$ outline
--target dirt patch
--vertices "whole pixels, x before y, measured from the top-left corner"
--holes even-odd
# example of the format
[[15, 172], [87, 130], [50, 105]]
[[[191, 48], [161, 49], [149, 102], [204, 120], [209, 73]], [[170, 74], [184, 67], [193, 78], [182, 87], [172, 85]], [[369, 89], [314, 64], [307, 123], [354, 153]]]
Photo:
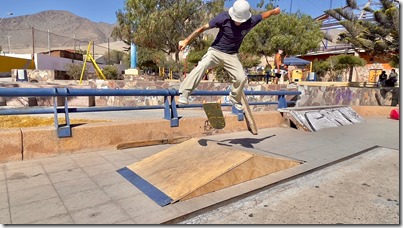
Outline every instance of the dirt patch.
[[[12, 128], [31, 127], [52, 126], [54, 125], [54, 118], [52, 117], [44, 117], [22, 116], [0, 116], [0, 128]], [[70, 119], [70, 124], [83, 124], [87, 123], [104, 122], [109, 122], [111, 121], [105, 120], [99, 120], [77, 119]], [[58, 118], [59, 125], [60, 124], [64, 124], [66, 123], [65, 118]]]

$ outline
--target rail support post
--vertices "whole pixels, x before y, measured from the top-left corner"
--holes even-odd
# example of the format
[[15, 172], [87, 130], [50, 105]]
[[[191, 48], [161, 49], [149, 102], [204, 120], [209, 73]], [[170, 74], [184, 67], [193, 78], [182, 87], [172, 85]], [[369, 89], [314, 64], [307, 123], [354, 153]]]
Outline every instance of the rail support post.
[[278, 108], [287, 108], [287, 102], [285, 96], [285, 94], [281, 94], [283, 95], [279, 95], [278, 98]]
[[169, 96], [169, 97], [171, 101], [169, 101], [168, 96], [164, 96], [164, 119], [170, 120], [171, 127], [178, 127], [179, 125], [179, 121], [177, 109], [175, 100], [175, 96]]
[[[59, 97], [65, 99], [64, 102], [64, 108], [59, 109], [57, 106], [57, 99], [60, 98], [56, 96], [55, 98], [54, 96], [54, 123], [56, 130], [57, 128], [57, 133], [59, 138], [70, 137], [72, 136], [71, 127], [69, 118], [68, 105], [68, 100], [66, 96], [64, 97]], [[59, 112], [65, 114], [65, 118], [66, 124], [62, 125], [59, 125], [58, 120], [58, 114]], [[66, 92], [68, 92], [66, 88], [65, 87]], [[56, 91], [57, 93], [57, 88]]]

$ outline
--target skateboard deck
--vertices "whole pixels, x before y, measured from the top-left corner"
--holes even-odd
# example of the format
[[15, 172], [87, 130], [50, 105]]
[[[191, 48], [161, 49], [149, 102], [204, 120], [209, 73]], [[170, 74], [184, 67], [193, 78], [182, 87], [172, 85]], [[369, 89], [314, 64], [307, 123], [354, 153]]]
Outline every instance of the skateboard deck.
[[247, 123], [248, 130], [254, 135], [256, 135], [258, 134], [258, 130], [251, 110], [244, 92], [242, 92], [241, 102], [244, 108], [243, 109], [246, 123]]
[[221, 104], [217, 102], [203, 102], [203, 108], [207, 116], [211, 126], [216, 129], [221, 129], [225, 127], [225, 121], [221, 107]]

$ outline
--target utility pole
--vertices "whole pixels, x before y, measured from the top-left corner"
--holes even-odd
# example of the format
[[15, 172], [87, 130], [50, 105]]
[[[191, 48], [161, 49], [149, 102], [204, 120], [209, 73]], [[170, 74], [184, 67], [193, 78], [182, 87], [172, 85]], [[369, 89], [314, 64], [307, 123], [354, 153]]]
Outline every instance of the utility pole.
[[291, 0], [290, 5], [290, 15], [292, 12], [292, 8], [293, 0]]
[[108, 64], [111, 64], [110, 57], [110, 49], [109, 36], [107, 40], [108, 44], [107, 42], [108, 46]]
[[[326, 38], [326, 42], [325, 49], [327, 49], [328, 45], [328, 41]], [[332, 1], [334, 0], [330, 0], [330, 11], [332, 8]], [[326, 36], [328, 33], [328, 29], [326, 29]], [[328, 14], [329, 19], [328, 17], [328, 21], [330, 21], [330, 17]]]
[[50, 31], [48, 28], [48, 55], [50, 56], [51, 51], [50, 44]]
[[8, 52], [10, 55], [10, 39], [11, 35], [9, 35], [7, 36], [8, 40]]

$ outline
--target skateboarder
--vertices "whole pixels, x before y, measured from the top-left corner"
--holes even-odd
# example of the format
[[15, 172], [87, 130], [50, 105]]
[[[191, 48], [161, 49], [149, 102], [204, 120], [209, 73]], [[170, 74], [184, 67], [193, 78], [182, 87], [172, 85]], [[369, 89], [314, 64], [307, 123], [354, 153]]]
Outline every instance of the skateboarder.
[[264, 19], [280, 13], [280, 7], [267, 11], [259, 15], [252, 15], [250, 12], [250, 4], [245, 0], [236, 0], [231, 8], [227, 11], [225, 11], [212, 19], [206, 24], [197, 29], [184, 40], [179, 41], [179, 49], [183, 50], [190, 42], [193, 39], [203, 32], [213, 28], [219, 28], [219, 32], [211, 46], [198, 64], [183, 81], [179, 88], [180, 95], [177, 103], [185, 104], [189, 103], [188, 98], [191, 92], [196, 88], [207, 69], [215, 67], [222, 63], [224, 64], [224, 68], [230, 75], [232, 84], [229, 99], [237, 109], [242, 110], [243, 106], [241, 103], [241, 93], [247, 80], [243, 67], [238, 57], [238, 52], [242, 42], [247, 33], [255, 26]]

